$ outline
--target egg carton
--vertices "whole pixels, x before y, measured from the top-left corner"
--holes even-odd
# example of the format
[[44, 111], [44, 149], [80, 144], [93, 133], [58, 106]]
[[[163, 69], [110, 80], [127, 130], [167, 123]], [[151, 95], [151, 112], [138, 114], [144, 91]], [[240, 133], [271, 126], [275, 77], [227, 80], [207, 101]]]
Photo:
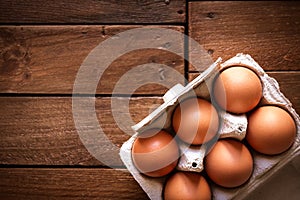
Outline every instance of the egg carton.
[[[297, 135], [293, 144], [286, 152], [275, 156], [269, 156], [258, 153], [250, 149], [253, 156], [254, 166], [253, 172], [249, 180], [241, 186], [234, 188], [225, 188], [211, 183], [212, 198], [217, 200], [240, 199], [244, 198], [262, 184], [270, 177], [274, 175], [277, 171], [296, 157], [300, 155], [300, 121], [299, 116], [293, 108], [291, 102], [281, 93], [277, 81], [269, 76], [250, 55], [240, 53], [223, 63], [220, 57], [207, 69], [187, 85], [185, 87], [179, 84], [170, 89], [163, 97], [164, 103], [145, 118], [131, 128], [136, 132], [130, 139], [123, 144], [120, 150], [120, 156], [128, 170], [146, 193], [150, 199], [155, 200], [162, 199], [162, 193], [166, 177], [154, 178], [143, 175], [134, 166], [131, 155], [132, 146], [139, 133], [152, 128], [160, 128], [171, 131], [171, 122], [172, 114], [177, 105], [184, 99], [197, 96], [205, 99], [211, 101], [212, 87], [215, 78], [221, 70], [231, 66], [238, 65], [246, 67], [254, 71], [259, 77], [261, 81], [263, 89], [263, 96], [258, 106], [267, 105], [275, 105], [281, 107], [289, 112], [296, 122], [297, 130]], [[181, 156], [178, 161], [177, 170], [186, 171], [200, 172], [204, 169], [203, 160], [209, 148], [206, 144], [198, 147], [188, 145], [179, 141], [179, 147], [181, 152]], [[239, 140], [243, 140], [246, 134], [247, 124], [247, 118], [245, 114], [237, 115], [218, 110], [221, 122], [219, 130], [219, 138], [234, 138]]]

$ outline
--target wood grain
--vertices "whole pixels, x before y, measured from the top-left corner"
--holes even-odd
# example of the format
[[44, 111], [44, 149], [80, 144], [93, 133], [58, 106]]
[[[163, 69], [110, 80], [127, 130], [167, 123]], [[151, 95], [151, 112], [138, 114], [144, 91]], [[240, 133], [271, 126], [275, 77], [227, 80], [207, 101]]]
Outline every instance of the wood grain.
[[1, 179], [0, 186], [0, 198], [8, 200], [11, 199], [77, 199], [149, 199], [143, 191], [127, 170], [122, 171], [111, 169], [75, 169], [57, 168], [53, 169], [33, 168], [19, 168], [15, 169], [9, 168], [0, 168], [0, 175]]
[[[267, 72], [269, 75], [270, 76], [274, 78], [278, 81], [280, 87], [280, 91], [290, 100], [293, 105], [293, 108], [298, 112], [296, 113], [300, 113], [300, 95], [298, 91], [300, 91], [300, 71], [296, 71], [292, 72]], [[189, 73], [189, 81], [191, 81], [199, 75], [199, 73]]]
[[[94, 48], [106, 39], [114, 37], [117, 34], [135, 28], [140, 28], [144, 26], [0, 26], [0, 93], [37, 93], [68, 94], [72, 93], [74, 83], [78, 70], [85, 59]], [[99, 81], [96, 93], [101, 94], [112, 94], [114, 88], [119, 79], [126, 73], [137, 66], [150, 63], [167, 65], [178, 72], [184, 75], [184, 67], [183, 58], [175, 54], [162, 49], [139, 49], [141, 50], [132, 51], [112, 60], [112, 62], [102, 75], [103, 78]], [[183, 76], [179, 79], [171, 75], [170, 71], [156, 68], [152, 73], [147, 73], [147, 77], [159, 83], [147, 84], [135, 90], [135, 94], [163, 94], [168, 90], [163, 86], [158, 82], [174, 82], [172, 83], [184, 82]], [[180, 26], [146, 26], [149, 28], [169, 28], [175, 31], [183, 32], [185, 30]], [[169, 44], [179, 51], [183, 50], [183, 41], [179, 40]], [[133, 85], [133, 80], [129, 79], [124, 89], [129, 88]], [[107, 49], [107, 59], [110, 54], [110, 49]], [[144, 42], [134, 38], [136, 42]], [[104, 68], [106, 66], [99, 66]], [[119, 48], [125, 48], [124, 46]]]
[[[117, 58], [103, 74], [96, 91], [98, 98], [81, 96], [83, 107], [76, 111], [84, 116], [83, 125], [75, 128], [71, 96], [76, 75], [83, 61], [92, 50], [103, 41], [129, 29], [143, 27], [154, 27], [167, 28], [184, 33], [184, 27], [188, 27], [189, 35], [202, 45], [207, 53], [214, 61], [220, 56], [225, 60], [240, 52], [249, 54], [273, 77], [279, 82], [281, 90], [292, 103], [294, 108], [300, 113], [300, 98], [299, 94], [300, 76], [300, 3], [295, 1], [257, 2], [225, 2], [189, 1], [187, 10], [185, 0], [160, 0], [150, 1], [140, 0], [118, 1], [100, 0], [75, 1], [57, 0], [47, 2], [40, 0], [0, 0], [0, 161], [0, 199], [149, 199], [145, 193], [125, 168], [118, 155], [113, 153], [113, 145], [118, 149], [133, 133], [130, 126], [144, 118], [156, 107], [162, 103], [162, 95], [169, 89], [157, 84], [147, 84], [137, 89], [134, 94], [141, 97], [132, 97], [129, 102], [130, 117], [126, 116], [128, 93], [120, 93], [119, 97], [112, 95], [116, 84], [125, 73], [142, 64], [153, 63], [170, 66], [181, 74], [188, 73], [189, 82], [198, 74], [192, 66], [186, 72], [183, 58], [162, 50], [145, 49], [128, 53]], [[79, 132], [80, 127], [96, 133], [96, 126], [91, 126], [90, 116], [86, 111], [89, 101], [95, 101], [96, 116], [106, 136], [109, 141], [99, 141], [92, 137], [83, 144]], [[176, 78], [166, 71], [158, 69], [151, 78], [155, 80], [183, 83], [183, 78]], [[103, 160], [95, 158], [87, 149], [95, 149], [109, 160], [109, 165], [119, 169], [110, 169]], [[172, 44], [181, 50], [185, 47], [183, 41], [174, 41]], [[190, 49], [190, 56], [202, 59], [200, 53]], [[260, 198], [268, 193], [274, 194], [267, 189], [257, 191]], [[112, 110], [122, 120], [121, 124], [116, 122]], [[122, 85], [121, 92], [133, 85], [129, 83]], [[112, 100], [118, 100], [117, 105], [112, 108]], [[267, 183], [280, 186], [273, 182], [276, 178]]]
[[[0, 97], [0, 104], [0, 164], [13, 165], [50, 165], [57, 165], [102, 166], [107, 163], [102, 163], [95, 158], [87, 151], [80, 138], [74, 123], [74, 119], [72, 113], [72, 99], [67, 97]], [[111, 166], [124, 166], [119, 156], [111, 153], [113, 149], [110, 143], [118, 148], [128, 139], [133, 132], [130, 127], [148, 115], [153, 109], [162, 103], [162, 98], [156, 97], [133, 98], [129, 101], [129, 105], [126, 110], [126, 102], [127, 98], [116, 98], [118, 106], [111, 107], [111, 98], [99, 98], [95, 99], [95, 103], [96, 114], [103, 131], [109, 141], [99, 141], [94, 138], [92, 138], [85, 143], [90, 148], [99, 148], [99, 153], [103, 153], [111, 160], [107, 160]], [[122, 131], [119, 127], [112, 114], [112, 110], [119, 116], [123, 117]], [[133, 121], [124, 117], [128, 111]], [[89, 100], [94, 100], [90, 98], [82, 98], [82, 104]], [[90, 131], [96, 131], [96, 127], [90, 127]], [[83, 112], [83, 118], [90, 119]], [[89, 123], [87, 120], [84, 125], [88, 127]], [[80, 113], [83, 109], [76, 112]]]
[[185, 0], [176, 0], [166, 1], [162, 0], [158, 1], [133, 0], [125, 1], [117, 1], [103, 0], [99, 1], [87, 0], [77, 0], [73, 1], [61, 0], [63, 1], [55, 0], [46, 3], [41, 0], [25, 0], [21, 1], [13, 0], [0, 0], [0, 23], [26, 24], [27, 23], [34, 24], [32, 23], [45, 24], [54, 23], [58, 24], [67, 23], [90, 23], [88, 24], [97, 23], [177, 23], [181, 23], [185, 21]]
[[[76, 130], [73, 119], [71, 98], [65, 97], [19, 97], [15, 98], [9, 97], [2, 97], [0, 100], [0, 131], [1, 135], [0, 146], [0, 164], [27, 165], [64, 165], [95, 166], [103, 164], [89, 154], [83, 145]], [[130, 101], [129, 111], [133, 122], [128, 121], [124, 116], [124, 121], [121, 125], [122, 129], [116, 123], [111, 110], [111, 98], [96, 98], [96, 108], [98, 119], [104, 132], [111, 142], [119, 148], [130, 136], [129, 135], [133, 133], [130, 126], [138, 122], [150, 113], [156, 107], [162, 103], [162, 99], [157, 97], [148, 97], [132, 98]], [[298, 92], [300, 83], [300, 72], [269, 72], [269, 75], [275, 78], [279, 82], [281, 90], [292, 103], [297, 112], [300, 113], [300, 97]], [[128, 99], [114, 97], [119, 101], [118, 106], [114, 110], [121, 118], [126, 112], [126, 107], [124, 103]], [[122, 162], [118, 158], [112, 158], [111, 163], [116, 166], [123, 166]], [[190, 81], [199, 74], [197, 73], [189, 73]], [[104, 150], [108, 152], [112, 149], [103, 142]], [[90, 141], [90, 145], [100, 145], [95, 142]]]
[[[226, 60], [234, 56], [238, 53], [245, 53], [249, 54], [263, 66], [267, 70], [300, 70], [300, 3], [295, 1], [279, 1], [275, 2], [261, 1], [234, 2], [220, 1], [209, 2], [207, 1], [198, 1], [196, 2], [189, 2], [189, 35], [199, 43], [215, 60], [220, 57]], [[190, 51], [190, 57], [197, 57], [197, 52]], [[192, 65], [190, 71], [197, 70]], [[202, 72], [204, 69], [200, 69]]]

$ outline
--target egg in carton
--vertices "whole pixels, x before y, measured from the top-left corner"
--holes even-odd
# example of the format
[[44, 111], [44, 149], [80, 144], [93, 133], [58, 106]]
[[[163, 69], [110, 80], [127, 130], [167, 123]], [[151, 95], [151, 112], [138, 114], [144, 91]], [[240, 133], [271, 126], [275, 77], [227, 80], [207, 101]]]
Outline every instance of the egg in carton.
[[[300, 154], [300, 120], [290, 101], [281, 93], [277, 81], [266, 74], [262, 68], [250, 55], [238, 54], [236, 56], [221, 64], [221, 57], [206, 70], [184, 87], [178, 83], [163, 96], [164, 103], [132, 128], [136, 133], [127, 141], [122, 146], [120, 150], [120, 156], [128, 170], [151, 199], [155, 200], [162, 199], [163, 188], [166, 180], [166, 176], [158, 178], [149, 177], [140, 173], [133, 163], [131, 152], [133, 144], [138, 135], [146, 130], [154, 128], [159, 128], [167, 130], [171, 130], [172, 115], [177, 105], [183, 100], [188, 98], [197, 96], [210, 101], [211, 99], [213, 81], [220, 71], [231, 66], [243, 66], [248, 68], [255, 72], [259, 77], [261, 81], [263, 90], [263, 96], [258, 106], [269, 105], [276, 105], [288, 111], [295, 121], [297, 129], [297, 134], [294, 143], [288, 150], [281, 154], [273, 156], [265, 155], [252, 151], [254, 165], [252, 175], [246, 183], [236, 188], [226, 188], [213, 184], [211, 185], [212, 195], [212, 199], [242, 199], [258, 187], [285, 165]], [[204, 144], [200, 146], [191, 146], [179, 140], [179, 146], [181, 154], [176, 168], [180, 171], [185, 171], [200, 172], [204, 169], [203, 160], [208, 151], [209, 145]], [[246, 114], [235, 115], [218, 109], [220, 121], [220, 125], [218, 133], [219, 138], [234, 138], [238, 140], [242, 140], [246, 137], [247, 124], [247, 118]]]

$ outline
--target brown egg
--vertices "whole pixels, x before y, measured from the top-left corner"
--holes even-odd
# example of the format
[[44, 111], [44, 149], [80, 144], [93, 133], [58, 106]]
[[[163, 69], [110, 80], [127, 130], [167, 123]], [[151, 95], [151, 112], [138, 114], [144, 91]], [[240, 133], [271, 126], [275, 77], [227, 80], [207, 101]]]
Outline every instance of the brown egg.
[[186, 143], [198, 145], [206, 142], [212, 139], [216, 134], [218, 130], [219, 122], [218, 114], [216, 110], [213, 105], [209, 102], [203, 99], [197, 98], [191, 98], [184, 101], [177, 106], [173, 114], [172, 120], [172, 124], [175, 131], [178, 137]]
[[246, 138], [251, 147], [257, 151], [264, 154], [272, 155], [281, 153], [287, 150], [293, 143], [295, 139], [296, 135], [296, 126], [295, 122], [288, 112], [278, 107], [274, 106], [264, 106], [260, 107], [251, 113], [248, 118], [248, 124]]
[[169, 178], [166, 183], [164, 190], [164, 199], [167, 200], [210, 200], [211, 198], [211, 191], [209, 186], [207, 182], [203, 176], [200, 175], [202, 174], [191, 172], [177, 172]]
[[224, 139], [218, 141], [213, 148], [206, 157], [205, 161], [205, 165], [204, 169], [205, 169], [210, 179], [220, 186], [226, 187], [230, 188], [239, 186], [246, 182], [252, 174], [253, 166], [253, 160], [251, 155], [249, 151], [245, 145], [240, 142], [233, 139]]
[[154, 177], [160, 177], [165, 175], [169, 173], [176, 167], [179, 156], [179, 149], [177, 144], [175, 140], [169, 133], [163, 130], [152, 129], [144, 132], [134, 141], [132, 149], [132, 157], [135, 167], [142, 173], [149, 176]]
[[245, 67], [237, 66], [233, 66], [222, 71], [214, 83], [214, 87], [213, 91], [215, 99], [219, 106], [224, 109], [230, 112], [235, 113], [244, 113], [249, 111], [253, 109], [259, 102], [262, 96], [262, 86], [259, 77], [251, 70]]

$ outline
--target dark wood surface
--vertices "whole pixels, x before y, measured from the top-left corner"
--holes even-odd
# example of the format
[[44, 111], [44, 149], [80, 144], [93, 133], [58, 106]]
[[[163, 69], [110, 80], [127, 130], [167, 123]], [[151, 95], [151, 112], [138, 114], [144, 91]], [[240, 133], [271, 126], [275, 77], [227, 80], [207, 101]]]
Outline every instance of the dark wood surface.
[[181, 23], [185, 21], [185, 0], [170, 0], [172, 1], [165, 0], [155, 1], [135, 0], [119, 1], [103, 0], [99, 1], [89, 0], [75, 0], [71, 1], [63, 0], [54, 0], [46, 3], [44, 0], [25, 0], [21, 1], [15, 0], [0, 0], [0, 23], [9, 24], [13, 23], [16, 24], [55, 24], [71, 23], [76, 24], [81, 23], [90, 24], [99, 23], [97, 24], [106, 23], [158, 23]]
[[[249, 54], [273, 77], [279, 82], [282, 92], [289, 98], [297, 112], [300, 113], [300, 4], [296, 2], [221, 2], [170, 0], [148, 1], [71, 1], [52, 1], [46, 5], [44, 1], [38, 0], [12, 1], [2, 0], [0, 6], [0, 199], [147, 199], [146, 195], [126, 169], [119, 158], [112, 158], [112, 163], [118, 169], [110, 169], [91, 155], [82, 143], [75, 127], [72, 112], [72, 93], [74, 81], [80, 65], [92, 49], [105, 40], [123, 31], [138, 27], [150, 26], [167, 28], [187, 33], [200, 44], [213, 60], [220, 56], [225, 60], [240, 52]], [[152, 63], [164, 64], [176, 70], [190, 81], [199, 74], [198, 70], [184, 62], [182, 58], [169, 52], [151, 49], [145, 49], [126, 54], [115, 60], [105, 72], [98, 85], [96, 92], [95, 104], [97, 117], [105, 133], [112, 143], [118, 147], [131, 136], [127, 133], [132, 134], [131, 125], [138, 122], [146, 116], [156, 107], [162, 103], [162, 95], [169, 89], [157, 84], [148, 84], [136, 90], [133, 97], [128, 97], [127, 92], [116, 97], [112, 96], [113, 89], [118, 80], [129, 70], [141, 64]], [[112, 115], [111, 102], [114, 98], [122, 102], [130, 98], [129, 111], [133, 122], [124, 121], [125, 132], [119, 127]], [[283, 191], [275, 182], [273, 190], [266, 186], [253, 195], [252, 198], [274, 197], [275, 192]], [[166, 77], [173, 81], [183, 83], [183, 79], [175, 79], [159, 71], [154, 76]], [[125, 107], [119, 106], [116, 111], [121, 115], [126, 112]], [[176, 42], [179, 48], [187, 47], [186, 43]], [[191, 49], [189, 56], [199, 56]], [[296, 187], [292, 187], [287, 191], [294, 191]], [[106, 153], [110, 151], [109, 147], [105, 149]], [[90, 145], [98, 145], [91, 141]], [[274, 181], [282, 179], [275, 177]], [[126, 84], [124, 88], [131, 86]], [[105, 141], [102, 145], [106, 147]]]
[[7, 168], [0, 168], [0, 175], [1, 179], [0, 186], [0, 198], [5, 199], [71, 199], [147, 199], [146, 194], [140, 188], [138, 184], [134, 180], [130, 173], [125, 170], [119, 170], [100, 168], [84, 169], [52, 168], [19, 168], [15, 169]]
[[[72, 113], [72, 97], [2, 97], [0, 100], [0, 159], [0, 164], [11, 165], [46, 165], [50, 167], [53, 165], [61, 165], [96, 166], [103, 166], [103, 164], [91, 155], [89, 153], [81, 141], [75, 126]], [[162, 103], [162, 97], [138, 97], [130, 99], [129, 109], [133, 123], [127, 124], [122, 131], [116, 123], [112, 114], [111, 105], [111, 98], [107, 97], [95, 99], [96, 113], [100, 124], [104, 132], [110, 141], [119, 148], [133, 133], [131, 126], [138, 122], [148, 115], [155, 107]], [[124, 167], [122, 162], [119, 158], [111, 161], [113, 166], [117, 166]], [[122, 106], [117, 106], [113, 111], [120, 115], [126, 111]], [[128, 99], [125, 98], [118, 98], [118, 102], [122, 103]], [[91, 145], [102, 145], [107, 148], [103, 142], [101, 144], [97, 143], [96, 144], [91, 141]], [[109, 152], [110, 149], [104, 149]]]
[[[278, 1], [274, 2], [262, 1], [233, 2], [221, 1], [200, 1], [198, 2], [189, 2], [189, 35], [194, 39], [208, 51], [214, 59], [221, 57], [226, 60], [238, 53], [246, 53], [251, 55], [266, 70], [300, 70], [300, 45], [300, 5], [299, 1]], [[191, 67], [189, 70], [193, 71], [195, 68]], [[190, 55], [193, 56], [193, 50]]]
[[[72, 26], [0, 26], [0, 93], [38, 93], [71, 94], [76, 76], [77, 72], [84, 60], [92, 50], [105, 40], [119, 33], [135, 28], [139, 28], [143, 26], [98, 26], [74, 25]], [[178, 71], [179, 73], [184, 74], [184, 69], [183, 58], [170, 52], [156, 49], [146, 49], [130, 52], [119, 57], [112, 62], [103, 74], [96, 91], [97, 94], [112, 94], [115, 85], [120, 78], [128, 71], [139, 65], [150, 63], [164, 64]], [[136, 91], [135, 94], [164, 94], [168, 89], [158, 84], [148, 84]], [[152, 27], [169, 28], [175, 31], [184, 32], [184, 28], [180, 26], [147, 26]], [[184, 83], [184, 75], [181, 80], [175, 80], [167, 71], [162, 75], [170, 81]], [[183, 45], [180, 41], [175, 44], [179, 48], [183, 49]], [[159, 69], [155, 74], [160, 75]]]

